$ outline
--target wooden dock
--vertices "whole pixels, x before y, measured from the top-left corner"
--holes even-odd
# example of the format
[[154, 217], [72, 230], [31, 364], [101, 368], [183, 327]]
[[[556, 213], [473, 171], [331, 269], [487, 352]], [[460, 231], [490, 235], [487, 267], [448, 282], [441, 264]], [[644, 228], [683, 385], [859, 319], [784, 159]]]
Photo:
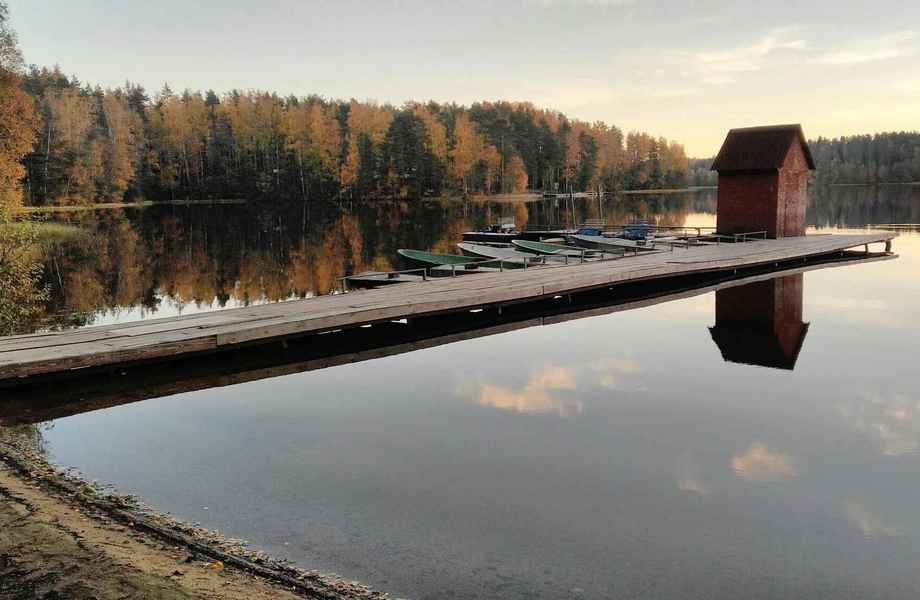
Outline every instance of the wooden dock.
[[66, 373], [78, 369], [107, 367], [153, 360], [174, 360], [190, 354], [217, 351], [299, 335], [322, 332], [418, 316], [475, 309], [481, 307], [516, 303], [631, 282], [769, 265], [785, 265], [876, 243], [886, 243], [886, 250], [897, 233], [888, 231], [857, 235], [820, 235], [685, 248], [609, 261], [432, 280], [346, 294], [178, 317], [69, 331], [0, 338], [0, 383], [11, 385], [31, 376]]
[[446, 314], [414, 320], [410, 323], [390, 322], [377, 324], [372, 328], [343, 329], [319, 345], [312, 336], [287, 339], [282, 343], [247, 346], [235, 352], [205, 354], [190, 360], [172, 362], [165, 368], [148, 368], [147, 364], [118, 365], [118, 376], [101, 376], [91, 370], [76, 371], [86, 376], [68, 378], [65, 384], [55, 378], [32, 377], [18, 380], [29, 384], [3, 388], [0, 404], [0, 427], [37, 423], [141, 401], [369, 361], [449, 344], [536, 327], [551, 326], [576, 320], [614, 314], [787, 276], [828, 268], [844, 268], [852, 264], [893, 260], [896, 254], [849, 252], [843, 257], [835, 255], [798, 264], [791, 268], [734, 276], [718, 273], [696, 278], [687, 287], [634, 290], [625, 294], [598, 294], [597, 290], [571, 294], [568, 301], [524, 303], [504, 308], [500, 315], [494, 310], [476, 313]]

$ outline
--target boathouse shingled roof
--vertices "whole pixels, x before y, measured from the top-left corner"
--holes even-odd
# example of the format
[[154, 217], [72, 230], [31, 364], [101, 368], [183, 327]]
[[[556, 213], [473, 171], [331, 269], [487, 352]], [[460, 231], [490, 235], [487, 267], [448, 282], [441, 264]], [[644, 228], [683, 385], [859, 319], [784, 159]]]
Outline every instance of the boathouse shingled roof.
[[810, 170], [815, 170], [815, 164], [801, 126], [796, 124], [731, 129], [712, 165], [711, 170], [721, 172], [777, 170], [781, 168], [791, 145], [795, 143], [800, 144]]

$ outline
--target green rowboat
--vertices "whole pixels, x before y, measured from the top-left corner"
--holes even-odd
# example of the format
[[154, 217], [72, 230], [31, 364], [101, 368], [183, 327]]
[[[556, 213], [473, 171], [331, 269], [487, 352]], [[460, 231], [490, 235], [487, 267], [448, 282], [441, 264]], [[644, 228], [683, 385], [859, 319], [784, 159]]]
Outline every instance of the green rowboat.
[[584, 256], [588, 257], [595, 256], [598, 252], [589, 250], [576, 248], [560, 244], [525, 240], [513, 240], [512, 243], [523, 251], [537, 254], [559, 256], [580, 257]]
[[452, 264], [461, 265], [480, 261], [483, 259], [473, 257], [457, 255], [438, 253], [409, 249], [398, 249], [397, 252], [400, 256], [412, 263], [427, 266], [449, 265]]

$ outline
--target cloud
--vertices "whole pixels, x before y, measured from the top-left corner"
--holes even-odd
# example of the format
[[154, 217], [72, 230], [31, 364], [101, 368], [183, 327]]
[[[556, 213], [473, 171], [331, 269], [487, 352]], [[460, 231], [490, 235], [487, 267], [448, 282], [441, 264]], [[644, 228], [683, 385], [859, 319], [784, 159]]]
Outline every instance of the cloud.
[[700, 79], [706, 83], [719, 84], [733, 82], [735, 74], [756, 71], [764, 67], [769, 56], [779, 51], [800, 51], [808, 49], [808, 43], [803, 39], [792, 36], [795, 30], [786, 28], [773, 30], [753, 44], [719, 51], [691, 53], [691, 56], [700, 74]]
[[530, 3], [546, 7], [561, 6], [572, 6], [570, 7], [584, 6], [604, 8], [618, 8], [631, 6], [636, 4], [637, 0], [530, 0]]
[[691, 457], [685, 455], [678, 459], [676, 476], [678, 489], [684, 492], [695, 494], [701, 496], [709, 495], [710, 491], [708, 487], [702, 480], [699, 467]]
[[890, 525], [883, 521], [881, 517], [869, 511], [867, 508], [857, 501], [851, 499], [844, 502], [844, 512], [850, 522], [861, 531], [864, 536], [868, 538], [886, 537], [897, 536], [901, 534], [899, 529]]
[[839, 413], [853, 430], [869, 439], [882, 455], [894, 457], [917, 452], [920, 447], [920, 402], [902, 394], [882, 395], [873, 393], [865, 395], [863, 399], [838, 406]]
[[814, 61], [818, 64], [844, 66], [861, 64], [897, 58], [916, 53], [916, 47], [908, 44], [917, 37], [914, 31], [901, 31], [874, 38], [848, 43], [846, 48], [831, 49], [823, 53]]
[[583, 77], [572, 79], [571, 85], [534, 87], [529, 95], [536, 98], [540, 104], [560, 110], [571, 110], [590, 105], [607, 105], [615, 103], [623, 99], [626, 95], [623, 89], [616, 87], [607, 81], [591, 78]]
[[588, 367], [598, 375], [598, 384], [607, 389], [621, 389], [620, 380], [621, 376], [639, 372], [641, 368], [638, 362], [632, 359], [623, 359], [610, 358], [595, 360]]
[[736, 476], [747, 481], [774, 481], [792, 478], [797, 474], [793, 458], [786, 454], [772, 452], [763, 444], [759, 442], [753, 442], [743, 454], [734, 456], [731, 462], [732, 468]]
[[502, 410], [523, 413], [555, 413], [561, 416], [579, 414], [584, 410], [581, 401], [556, 398], [551, 392], [559, 390], [576, 390], [576, 380], [574, 371], [568, 368], [555, 366], [547, 366], [534, 373], [524, 388], [519, 390], [491, 384], [484, 384], [480, 386], [478, 401], [480, 405], [493, 407]]

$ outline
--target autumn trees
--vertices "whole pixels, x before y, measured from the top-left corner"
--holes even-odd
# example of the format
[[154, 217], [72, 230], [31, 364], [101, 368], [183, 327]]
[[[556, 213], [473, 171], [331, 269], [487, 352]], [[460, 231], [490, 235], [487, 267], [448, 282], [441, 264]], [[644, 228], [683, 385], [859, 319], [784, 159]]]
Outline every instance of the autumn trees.
[[53, 69], [34, 67], [21, 75], [23, 63], [13, 31], [7, 26], [7, 6], [0, 0], [0, 186], [8, 197], [17, 196], [22, 182], [25, 201], [33, 205], [169, 199], [266, 198], [276, 202], [342, 197], [387, 197], [410, 198], [448, 194], [516, 193], [529, 189], [562, 192], [632, 188], [678, 187], [686, 184], [689, 163], [680, 144], [639, 132], [627, 133], [601, 122], [585, 123], [525, 102], [482, 102], [466, 107], [450, 104], [408, 102], [402, 108], [374, 102], [332, 101], [317, 96], [285, 97], [263, 91], [175, 92], [166, 85], [152, 96], [136, 83], [113, 89], [88, 86]]
[[0, 66], [0, 206], [0, 211], [12, 204], [18, 203], [19, 199], [18, 188], [26, 172], [21, 159], [31, 150], [38, 121], [31, 98], [22, 90], [19, 75]]
[[45, 292], [39, 288], [40, 265], [34, 252], [35, 230], [27, 224], [12, 222], [10, 209], [20, 201], [20, 183], [25, 171], [21, 161], [32, 146], [38, 121], [32, 98], [23, 90], [20, 74], [22, 63], [15, 33], [9, 26], [7, 5], [0, 0], [0, 335], [8, 335], [21, 322], [35, 315]]
[[337, 102], [317, 97], [282, 97], [267, 92], [234, 90], [221, 96], [212, 91], [176, 93], [167, 86], [151, 98], [142, 87], [129, 83], [118, 89], [91, 88], [57, 71], [32, 67], [24, 82], [40, 111], [41, 125], [26, 163], [26, 199], [30, 204], [97, 202], [144, 199], [268, 198], [275, 202], [342, 197], [388, 197], [411, 198], [449, 194], [517, 193], [531, 189], [561, 192], [629, 188], [679, 187], [686, 184], [688, 164], [681, 145], [639, 132], [626, 134], [601, 122], [584, 123], [526, 103], [477, 103], [467, 108], [451, 104], [409, 102], [400, 108], [373, 102]]
[[0, 218], [5, 214], [10, 205], [18, 202], [19, 197], [17, 192], [25, 171], [21, 160], [30, 150], [38, 122], [32, 99], [24, 92], [19, 72], [22, 65], [22, 59], [19, 52], [15, 32], [9, 27], [7, 5], [0, 1]]

